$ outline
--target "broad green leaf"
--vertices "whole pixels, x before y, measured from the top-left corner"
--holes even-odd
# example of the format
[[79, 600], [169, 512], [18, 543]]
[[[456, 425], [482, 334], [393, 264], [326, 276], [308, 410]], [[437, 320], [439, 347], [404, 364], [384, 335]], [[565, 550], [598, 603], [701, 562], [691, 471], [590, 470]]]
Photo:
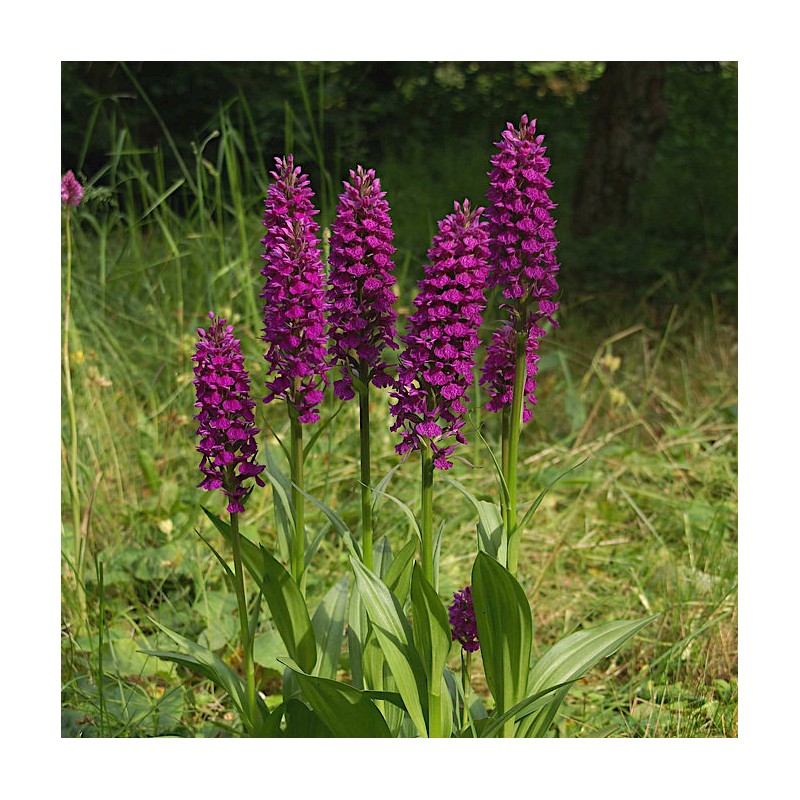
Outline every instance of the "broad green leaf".
[[439, 678], [443, 672], [452, 641], [448, 615], [440, 598], [429, 582], [425, 578], [419, 565], [415, 562], [413, 566], [411, 585], [411, 602], [414, 639], [429, 684], [433, 693], [439, 693]]
[[333, 679], [336, 677], [343, 640], [348, 599], [348, 575], [344, 575], [328, 592], [318, 606], [312, 618], [312, 622], [317, 648], [317, 662], [314, 672], [315, 676]]
[[411, 584], [411, 577], [417, 545], [417, 541], [411, 539], [400, 551], [387, 570], [383, 579], [386, 585], [403, 607], [408, 596]]
[[359, 593], [374, 631], [410, 716], [420, 736], [427, 737], [427, 729], [424, 708], [427, 704], [424, 670], [414, 647], [411, 630], [397, 599], [383, 582], [359, 561], [351, 556], [350, 561], [355, 574]]
[[287, 649], [288, 653], [305, 671], [310, 672], [314, 669], [317, 657], [317, 652], [313, 628], [303, 596], [299, 588], [285, 568], [262, 547], [261, 550], [264, 580], [262, 587], [263, 594], [270, 609], [274, 623]]
[[552, 701], [551, 694], [564, 688], [568, 689], [575, 681], [567, 681], [534, 693], [499, 716], [493, 716], [489, 723], [481, 730], [480, 737], [487, 738], [495, 735], [500, 732], [506, 723], [512, 721], [518, 721], [540, 709]]
[[369, 628], [368, 618], [356, 585], [351, 587], [347, 615], [347, 634], [348, 646], [347, 651], [352, 679], [352, 685], [359, 689], [364, 689], [363, 655]]
[[373, 570], [381, 579], [385, 580], [386, 573], [394, 558], [390, 542], [386, 536], [382, 536], [373, 542]]
[[[601, 660], [613, 654], [623, 644], [645, 626], [654, 620], [658, 615], [653, 615], [642, 620], [632, 621], [613, 621], [589, 630], [578, 631], [566, 637], [551, 648], [536, 662], [529, 674], [529, 690], [535, 693], [547, 688], [578, 680]], [[546, 707], [522, 722], [516, 736], [539, 737], [544, 736], [570, 687], [561, 688]]]
[[335, 737], [354, 738], [390, 738], [391, 734], [387, 725], [380, 712], [371, 699], [362, 692], [347, 684], [306, 674], [290, 659], [283, 659], [283, 663], [294, 672], [304, 697], [309, 703], [314, 711]]
[[332, 738], [334, 735], [320, 717], [301, 700], [292, 698], [286, 704], [286, 726], [285, 737], [290, 738]]
[[[411, 596], [414, 639], [426, 676], [429, 699], [429, 715], [435, 714], [437, 708], [440, 712], [439, 729], [441, 735], [448, 737], [452, 728], [452, 707], [444, 681], [443, 674], [452, 639], [448, 616], [443, 604], [434, 588], [425, 578], [419, 565], [415, 562], [413, 568], [411, 587]], [[443, 691], [447, 696], [446, 701], [443, 695]]]
[[486, 553], [478, 552], [472, 571], [472, 591], [480, 644], [487, 683], [496, 703], [497, 713], [502, 714], [526, 697], [532, 641], [532, 617], [529, 603], [521, 586], [508, 570]]
[[394, 693], [397, 687], [376, 633], [374, 627], [370, 626], [362, 656], [362, 663], [365, 691], [375, 695], [375, 703], [384, 717], [394, 738], [396, 737], [403, 721], [404, 715], [403, 711], [391, 704], [387, 704], [381, 695], [385, 693]]
[[239, 710], [245, 723], [249, 727], [262, 728], [270, 717], [270, 713], [260, 696], [256, 695], [256, 719], [252, 720], [247, 717], [247, 696], [245, 682], [223, 661], [216, 654], [150, 618], [152, 622], [182, 649], [177, 652], [170, 651], [142, 650], [145, 654], [180, 664], [208, 679], [227, 692]]

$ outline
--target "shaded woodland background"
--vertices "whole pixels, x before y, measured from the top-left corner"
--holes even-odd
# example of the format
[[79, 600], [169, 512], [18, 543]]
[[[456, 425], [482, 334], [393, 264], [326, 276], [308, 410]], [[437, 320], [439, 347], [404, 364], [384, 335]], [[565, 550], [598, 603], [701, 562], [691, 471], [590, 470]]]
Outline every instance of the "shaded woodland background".
[[[737, 63], [729, 62], [386, 62], [64, 62], [62, 66], [62, 168], [72, 168], [91, 184], [102, 188], [114, 156], [136, 152], [158, 172], [163, 183], [197, 181], [194, 166], [199, 156], [210, 170], [217, 161], [221, 125], [234, 126], [239, 152], [261, 184], [240, 187], [246, 205], [259, 217], [274, 156], [291, 150], [312, 179], [323, 225], [331, 221], [342, 180], [357, 163], [376, 168], [392, 207], [398, 250], [414, 272], [421, 266], [437, 222], [464, 196], [479, 204], [485, 197], [490, 156], [507, 120], [517, 122], [523, 112], [537, 119], [552, 161], [553, 199], [557, 202], [564, 296], [590, 303], [596, 292], [637, 300], [659, 299], [667, 306], [688, 299], [709, 299], [735, 311], [737, 278]], [[191, 193], [170, 196], [178, 212], [191, 201]], [[136, 202], [136, 198], [118, 197], [114, 203]]]

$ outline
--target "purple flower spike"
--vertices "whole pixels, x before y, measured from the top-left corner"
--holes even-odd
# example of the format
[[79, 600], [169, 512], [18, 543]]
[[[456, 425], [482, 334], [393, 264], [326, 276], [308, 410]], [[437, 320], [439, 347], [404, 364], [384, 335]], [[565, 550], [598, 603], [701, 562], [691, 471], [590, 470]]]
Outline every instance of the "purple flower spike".
[[[545, 156], [544, 137], [536, 134], [536, 123], [523, 114], [518, 129], [508, 122], [501, 141], [496, 144], [500, 151], [492, 157], [488, 197], [490, 204], [486, 213], [489, 227], [492, 267], [487, 283], [501, 287], [513, 331], [524, 333], [528, 336], [528, 372], [535, 371], [535, 350], [545, 331], [536, 324], [545, 317], [557, 328], [553, 315], [559, 305], [552, 299], [559, 289], [555, 278], [560, 268], [554, 252], [558, 243], [553, 230], [556, 223], [550, 212], [556, 207], [547, 194], [553, 183], [547, 176], [551, 161]], [[511, 403], [514, 368], [514, 333], [503, 327], [495, 335], [489, 347], [480, 384], [489, 384], [492, 396], [486, 410], [499, 411]], [[535, 383], [526, 382], [526, 395], [530, 406], [535, 402]], [[524, 422], [531, 418], [531, 409], [524, 411]]]
[[263, 338], [267, 346], [265, 357], [270, 377], [266, 383], [268, 393], [263, 402], [268, 403], [277, 398], [286, 400], [296, 410], [300, 423], [312, 423], [319, 420], [318, 406], [322, 399], [327, 380], [325, 317], [325, 279], [319, 243], [316, 235], [319, 227], [312, 217], [319, 212], [313, 206], [309, 179], [294, 164], [292, 154], [276, 160], [276, 171], [270, 174], [276, 181], [269, 186], [263, 220], [267, 233], [261, 241], [265, 248], [261, 273], [267, 279], [260, 297], [265, 301]]
[[473, 382], [474, 352], [479, 344], [478, 333], [486, 303], [483, 292], [488, 272], [487, 223], [481, 219], [482, 208], [472, 210], [467, 199], [462, 208], [455, 202], [454, 212], [439, 223], [439, 230], [428, 253], [429, 264], [419, 285], [420, 290], [414, 301], [416, 311], [410, 316], [403, 341], [405, 348], [399, 359], [399, 371], [392, 396], [396, 401], [390, 410], [396, 420], [390, 430], [401, 432], [402, 442], [396, 446], [397, 453], [402, 454], [421, 448], [420, 437], [430, 440], [435, 468], [445, 470], [452, 466], [449, 457], [459, 444], [467, 443], [462, 431], [468, 398], [466, 394]]
[[254, 463], [257, 452], [256, 436], [260, 431], [254, 424], [253, 408], [257, 405], [249, 397], [250, 380], [244, 368], [239, 340], [234, 338], [233, 327], [224, 319], [215, 319], [212, 311], [209, 315], [212, 322], [208, 330], [199, 327], [196, 354], [191, 359], [197, 363], [194, 369], [198, 413], [194, 418], [198, 423], [197, 434], [200, 439], [197, 449], [202, 455], [200, 470], [206, 476], [198, 486], [206, 490], [221, 489], [230, 501], [227, 507], [228, 513], [242, 513], [244, 509], [243, 501], [252, 489], [244, 486], [246, 479], [253, 477], [259, 486], [266, 485], [259, 476], [265, 466]]
[[454, 593], [454, 601], [449, 607], [449, 620], [452, 630], [452, 641], [459, 641], [466, 652], [475, 652], [480, 648], [477, 625], [472, 596], [471, 586], [466, 586], [463, 590]]
[[394, 309], [395, 295], [391, 288], [394, 284], [392, 255], [395, 251], [388, 203], [373, 170], [358, 166], [355, 172], [350, 170], [350, 182], [344, 182], [344, 192], [340, 195], [336, 218], [331, 227], [329, 266], [328, 315], [331, 364], [341, 366], [341, 379], [334, 383], [334, 391], [340, 399], [347, 400], [355, 396], [352, 387], [353, 377], [358, 377], [361, 363], [369, 369], [366, 379], [379, 387], [389, 386], [392, 380], [380, 355], [385, 348], [397, 349], [395, 325], [396, 313]]
[[[510, 323], [506, 323], [495, 332], [487, 349], [486, 357], [479, 382], [480, 386], [486, 386], [491, 398], [486, 405], [487, 411], [500, 412], [512, 403], [514, 383], [516, 332]], [[536, 403], [535, 392], [538, 384], [534, 378], [537, 371], [539, 339], [545, 335], [545, 331], [536, 324], [532, 324], [528, 336], [526, 351], [526, 360], [527, 370], [524, 390], [526, 403], [523, 407], [522, 421], [527, 422], [533, 417], [533, 407]]]
[[68, 205], [76, 206], [80, 204], [84, 191], [82, 186], [76, 179], [71, 169], [62, 177], [61, 184], [61, 200]]

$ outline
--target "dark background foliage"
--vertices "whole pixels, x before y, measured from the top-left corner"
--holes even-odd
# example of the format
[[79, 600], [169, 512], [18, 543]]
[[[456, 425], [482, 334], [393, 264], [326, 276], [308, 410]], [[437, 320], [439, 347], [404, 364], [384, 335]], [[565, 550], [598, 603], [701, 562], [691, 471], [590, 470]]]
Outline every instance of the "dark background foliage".
[[[619, 298], [659, 298], [668, 306], [690, 295], [697, 300], [713, 297], [724, 306], [735, 310], [737, 277], [737, 64], [729, 62], [383, 62], [65, 62], [62, 66], [62, 167], [74, 169], [94, 186], [102, 187], [114, 148], [161, 154], [166, 181], [190, 177], [197, 150], [212, 164], [219, 140], [212, 135], [226, 120], [240, 133], [242, 149], [261, 185], [242, 187], [247, 207], [259, 216], [273, 157], [291, 149], [313, 180], [323, 224], [331, 220], [341, 181], [356, 164], [375, 167], [389, 196], [400, 252], [415, 269], [422, 263], [437, 221], [451, 210], [453, 200], [484, 201], [492, 146], [508, 121], [517, 122], [523, 112], [538, 120], [538, 130], [546, 136], [558, 211], [562, 284], [568, 297], [590, 301], [594, 294], [614, 291]], [[179, 211], [190, 212], [191, 195], [177, 193], [169, 199]]]

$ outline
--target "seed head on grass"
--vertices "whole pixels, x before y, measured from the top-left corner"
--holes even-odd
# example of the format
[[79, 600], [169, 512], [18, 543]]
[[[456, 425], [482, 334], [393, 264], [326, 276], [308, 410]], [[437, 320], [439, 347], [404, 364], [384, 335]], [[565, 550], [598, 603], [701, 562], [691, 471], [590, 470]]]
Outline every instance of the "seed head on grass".
[[257, 452], [256, 436], [260, 431], [254, 424], [253, 409], [256, 405], [249, 396], [250, 380], [244, 367], [239, 340], [234, 338], [233, 326], [210, 312], [211, 324], [207, 330], [199, 328], [195, 354], [191, 359], [197, 363], [194, 369], [198, 412], [194, 419], [198, 421], [197, 435], [201, 438], [197, 449], [202, 455], [200, 469], [205, 477], [198, 487], [208, 490], [221, 489], [230, 501], [227, 507], [228, 513], [242, 513], [244, 509], [243, 501], [252, 489], [245, 486], [245, 481], [252, 477], [260, 487], [266, 485], [259, 476], [265, 466], [255, 463]]
[[80, 204], [84, 192], [83, 188], [76, 178], [71, 169], [62, 177], [61, 184], [61, 199], [65, 204], [75, 206]]
[[480, 647], [476, 619], [471, 590], [471, 586], [466, 586], [463, 590], [455, 592], [453, 602], [449, 607], [449, 622], [452, 629], [452, 641], [460, 642], [464, 651], [469, 652], [476, 652]]
[[264, 301], [263, 316], [264, 321], [263, 336], [267, 349], [264, 357], [268, 365], [267, 394], [264, 403], [283, 398], [296, 410], [301, 424], [319, 421], [319, 409], [327, 379], [325, 317], [325, 278], [317, 232], [319, 227], [312, 217], [318, 213], [312, 202], [313, 195], [308, 177], [294, 164], [292, 154], [282, 158], [276, 158], [276, 170], [270, 174], [274, 179], [268, 190], [263, 221], [267, 231], [262, 241], [264, 248], [262, 274], [266, 280], [260, 296]]
[[449, 458], [459, 444], [467, 443], [462, 431], [468, 398], [465, 394], [473, 382], [474, 352], [479, 344], [478, 333], [486, 303], [483, 293], [488, 271], [487, 224], [481, 217], [482, 208], [472, 209], [467, 199], [462, 206], [454, 203], [454, 212], [439, 223], [439, 230], [428, 253], [429, 262], [414, 302], [416, 310], [409, 318], [394, 391], [391, 414], [396, 418], [391, 430], [400, 432], [403, 441], [396, 446], [396, 453], [401, 454], [420, 449], [422, 437], [430, 440], [435, 468], [444, 470], [453, 466]]
[[344, 182], [344, 192], [340, 195], [336, 218], [331, 227], [329, 266], [328, 315], [331, 364], [341, 366], [341, 378], [334, 382], [334, 391], [341, 400], [350, 400], [354, 395], [352, 383], [362, 363], [369, 369], [368, 380], [378, 387], [388, 387], [393, 381], [381, 356], [384, 348], [397, 349], [395, 324], [396, 320], [392, 256], [395, 251], [388, 204], [374, 171], [359, 167], [350, 173], [350, 182]]

